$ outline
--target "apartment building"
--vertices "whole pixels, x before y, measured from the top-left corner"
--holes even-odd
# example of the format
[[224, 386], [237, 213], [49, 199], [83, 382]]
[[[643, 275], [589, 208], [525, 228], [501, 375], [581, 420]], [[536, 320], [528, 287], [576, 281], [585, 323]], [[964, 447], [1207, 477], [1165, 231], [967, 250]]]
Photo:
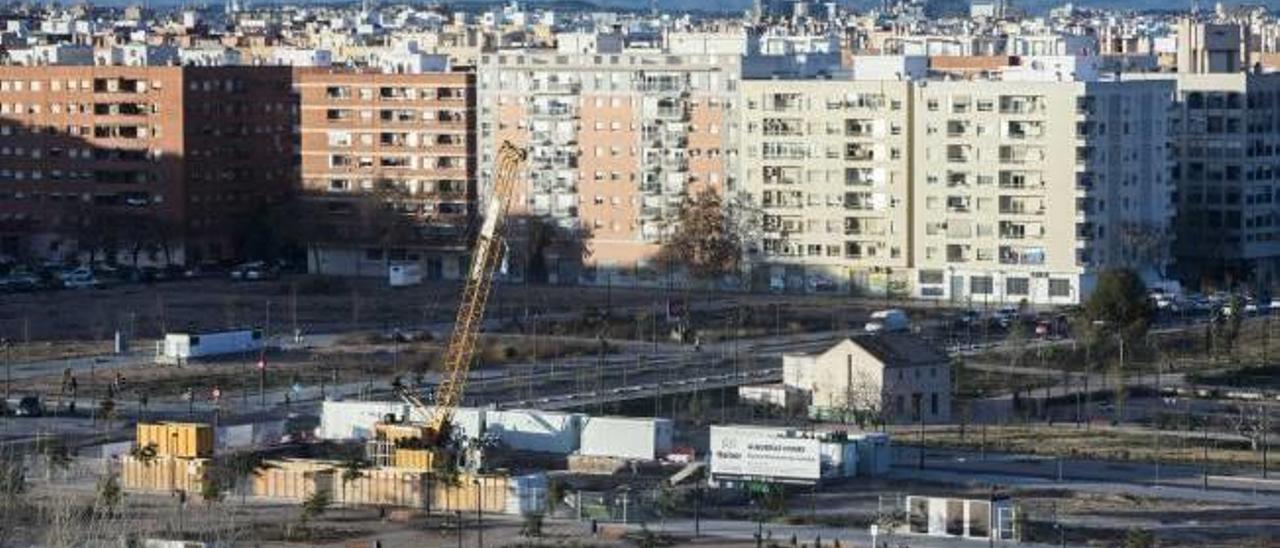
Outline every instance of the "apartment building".
[[1193, 287], [1232, 288], [1239, 287], [1269, 288], [1280, 273], [1280, 218], [1275, 207], [1280, 201], [1280, 173], [1275, 162], [1280, 153], [1280, 74], [1226, 73], [1169, 74], [1168, 79], [1176, 83], [1178, 100], [1174, 125], [1179, 205], [1175, 251], [1179, 275]]
[[62, 259], [79, 256], [143, 263], [153, 263], [233, 259], [248, 254], [254, 244], [246, 228], [263, 208], [288, 193], [294, 177], [292, 126], [296, 106], [289, 85], [289, 70], [242, 67], [164, 67], [4, 66], [0, 68], [0, 255]]
[[945, 79], [930, 77], [906, 63], [893, 70], [891, 62], [865, 66], [854, 80], [744, 81], [742, 181], [762, 215], [761, 251], [755, 270], [767, 270], [771, 290], [844, 291], [874, 295], [896, 295], [974, 304], [1077, 303], [1087, 296], [1100, 270], [1120, 266], [1140, 269], [1150, 280], [1162, 279], [1170, 257], [1173, 185], [1168, 123], [1174, 90], [1170, 81], [1102, 79], [1074, 59], [1046, 60], [1008, 69], [1000, 79]]
[[912, 296], [975, 303], [1078, 303], [1090, 293], [1098, 273], [1109, 267], [1136, 267], [1150, 280], [1161, 279], [1168, 262], [1174, 190], [1168, 131], [1173, 89], [1168, 82], [1088, 79], [1056, 81], [1009, 79], [1000, 80], [922, 81], [913, 86], [913, 262], [915, 269]]
[[756, 250], [753, 285], [774, 290], [862, 292], [884, 294], [891, 280], [901, 288], [910, 277], [911, 109], [911, 83], [903, 80], [769, 80], [744, 80], [740, 113], [742, 120], [742, 186], [761, 216], [761, 239]]
[[617, 42], [616, 47], [581, 50], [501, 50], [481, 56], [478, 83], [480, 99], [479, 136], [481, 195], [489, 186], [496, 149], [505, 139], [526, 148], [530, 155], [512, 207], [512, 243], [508, 276], [560, 283], [639, 284], [663, 282], [671, 276], [652, 261], [687, 192], [711, 187], [723, 192], [735, 185], [727, 174], [736, 173], [736, 104], [741, 58], [739, 53], [675, 53], [658, 49], [630, 49]]
[[397, 74], [325, 68], [296, 70], [294, 87], [300, 99], [301, 165], [301, 191], [317, 224], [308, 254], [311, 272], [342, 275], [385, 276], [390, 264], [419, 264], [427, 278], [457, 278], [463, 270], [467, 227], [475, 211], [474, 74], [444, 71], [415, 74]]

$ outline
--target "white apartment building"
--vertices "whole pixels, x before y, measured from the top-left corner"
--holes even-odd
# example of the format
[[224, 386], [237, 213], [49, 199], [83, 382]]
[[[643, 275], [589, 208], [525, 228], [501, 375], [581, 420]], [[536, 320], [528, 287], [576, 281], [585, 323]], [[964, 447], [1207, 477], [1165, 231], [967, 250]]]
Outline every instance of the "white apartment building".
[[[1135, 267], [1158, 279], [1169, 261], [1173, 187], [1168, 121], [1174, 93], [1172, 82], [1097, 79], [1084, 63], [1049, 62], [1055, 74], [1048, 78], [1025, 67], [1000, 80], [910, 79], [911, 71], [855, 70], [855, 80], [754, 80], [744, 82], [742, 187], [760, 210], [763, 227], [756, 270], [768, 272], [771, 289], [842, 290], [874, 295], [890, 294], [973, 304], [1028, 303], [1076, 304], [1089, 294], [1098, 272], [1113, 266]], [[1088, 79], [1071, 79], [1073, 71]]]
[[538, 252], [514, 242], [508, 275], [519, 280], [528, 265], [530, 275], [552, 283], [653, 284], [669, 281], [670, 272], [660, 272], [653, 259], [685, 196], [706, 187], [724, 190], [735, 186], [726, 174], [735, 174], [737, 119], [734, 112], [739, 90], [741, 52], [673, 53], [659, 49], [592, 51], [590, 41], [580, 40], [571, 52], [551, 50], [501, 50], [481, 55], [479, 71], [479, 139], [480, 191], [483, 200], [490, 188], [496, 151], [504, 139], [526, 148], [529, 156], [512, 205], [513, 240], [528, 242], [525, 226], [534, 219], [582, 242]]

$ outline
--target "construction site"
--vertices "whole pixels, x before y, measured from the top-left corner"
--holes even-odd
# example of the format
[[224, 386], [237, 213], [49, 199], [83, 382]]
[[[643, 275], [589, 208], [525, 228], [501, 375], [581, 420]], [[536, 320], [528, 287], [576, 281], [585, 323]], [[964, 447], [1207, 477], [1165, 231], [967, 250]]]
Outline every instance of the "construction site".
[[[49, 298], [5, 301], [4, 386], [0, 546], [410, 546], [823, 545], [962, 545], [957, 542], [1118, 545], [1137, 527], [1172, 519], [1209, 525], [1182, 528], [1167, 544], [1241, 546], [1263, 539], [1276, 516], [1272, 483], [1240, 484], [1247, 468], [1268, 461], [1226, 434], [1171, 433], [1167, 453], [1156, 437], [1154, 458], [1085, 454], [1088, 444], [1109, 436], [1130, 447], [1147, 433], [1093, 419], [1093, 406], [1048, 437], [1026, 425], [1031, 447], [1010, 448], [1014, 420], [1028, 421], [1024, 398], [1043, 388], [1042, 409], [1066, 412], [1090, 389], [1074, 392], [1026, 369], [987, 365], [984, 377], [968, 371], [959, 360], [1004, 351], [1001, 323], [970, 321], [969, 313], [875, 299], [711, 293], [682, 288], [578, 288], [494, 283], [500, 279], [508, 201], [523, 152], [509, 145], [500, 152], [497, 183], [462, 282], [387, 289], [368, 282], [303, 277], [249, 286], [190, 281], [140, 292], [129, 288], [95, 291], [89, 304]], [[1159, 372], [1155, 391], [1134, 391], [1134, 421], [1159, 418]], [[1070, 453], [1041, 454], [1053, 439], [1082, 439]], [[1206, 398], [1195, 401], [1205, 415], [1222, 411]], [[1052, 321], [1038, 344], [1053, 350]]]

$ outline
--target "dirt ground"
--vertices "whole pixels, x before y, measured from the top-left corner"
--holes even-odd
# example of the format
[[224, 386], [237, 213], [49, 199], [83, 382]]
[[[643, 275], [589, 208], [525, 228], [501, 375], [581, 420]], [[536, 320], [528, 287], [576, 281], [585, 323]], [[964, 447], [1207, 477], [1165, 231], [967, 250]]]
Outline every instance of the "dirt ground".
[[[1157, 453], [1154, 433], [1122, 431], [1097, 425], [1088, 430], [1070, 425], [1003, 426], [993, 425], [986, 428], [985, 447], [990, 451], [1029, 454], [1056, 457], [1118, 461], [1155, 462]], [[1159, 447], [1160, 460], [1165, 463], [1199, 464], [1203, 462], [1203, 441], [1199, 436], [1179, 437], [1173, 432], [1165, 432]], [[931, 426], [925, 429], [924, 441], [927, 446], [938, 447], [977, 449], [983, 446], [983, 438], [978, 427], [970, 425], [962, 439], [960, 426]], [[1261, 463], [1261, 453], [1220, 440], [1209, 439], [1209, 463], [1254, 468]], [[914, 443], [919, 433], [912, 426], [899, 426], [889, 428], [894, 435]]]

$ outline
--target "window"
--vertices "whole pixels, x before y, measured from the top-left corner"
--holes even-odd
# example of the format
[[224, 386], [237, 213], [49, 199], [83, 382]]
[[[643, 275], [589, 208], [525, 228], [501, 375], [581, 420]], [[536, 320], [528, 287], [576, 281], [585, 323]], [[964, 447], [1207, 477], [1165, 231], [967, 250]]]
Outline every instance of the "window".
[[970, 279], [970, 291], [972, 294], [983, 295], [989, 295], [993, 293], [993, 278], [990, 276], [975, 276]]
[[1014, 296], [1025, 296], [1029, 294], [1029, 278], [1008, 278], [1006, 281], [1006, 294]]
[[931, 393], [930, 402], [930, 411], [931, 415], [936, 416], [939, 414], [939, 398], [937, 392]]
[[942, 284], [944, 280], [944, 273], [940, 270], [920, 270], [918, 274], [920, 284]]
[[1069, 280], [1063, 279], [1049, 279], [1049, 297], [1069, 297], [1071, 293], [1071, 284]]

